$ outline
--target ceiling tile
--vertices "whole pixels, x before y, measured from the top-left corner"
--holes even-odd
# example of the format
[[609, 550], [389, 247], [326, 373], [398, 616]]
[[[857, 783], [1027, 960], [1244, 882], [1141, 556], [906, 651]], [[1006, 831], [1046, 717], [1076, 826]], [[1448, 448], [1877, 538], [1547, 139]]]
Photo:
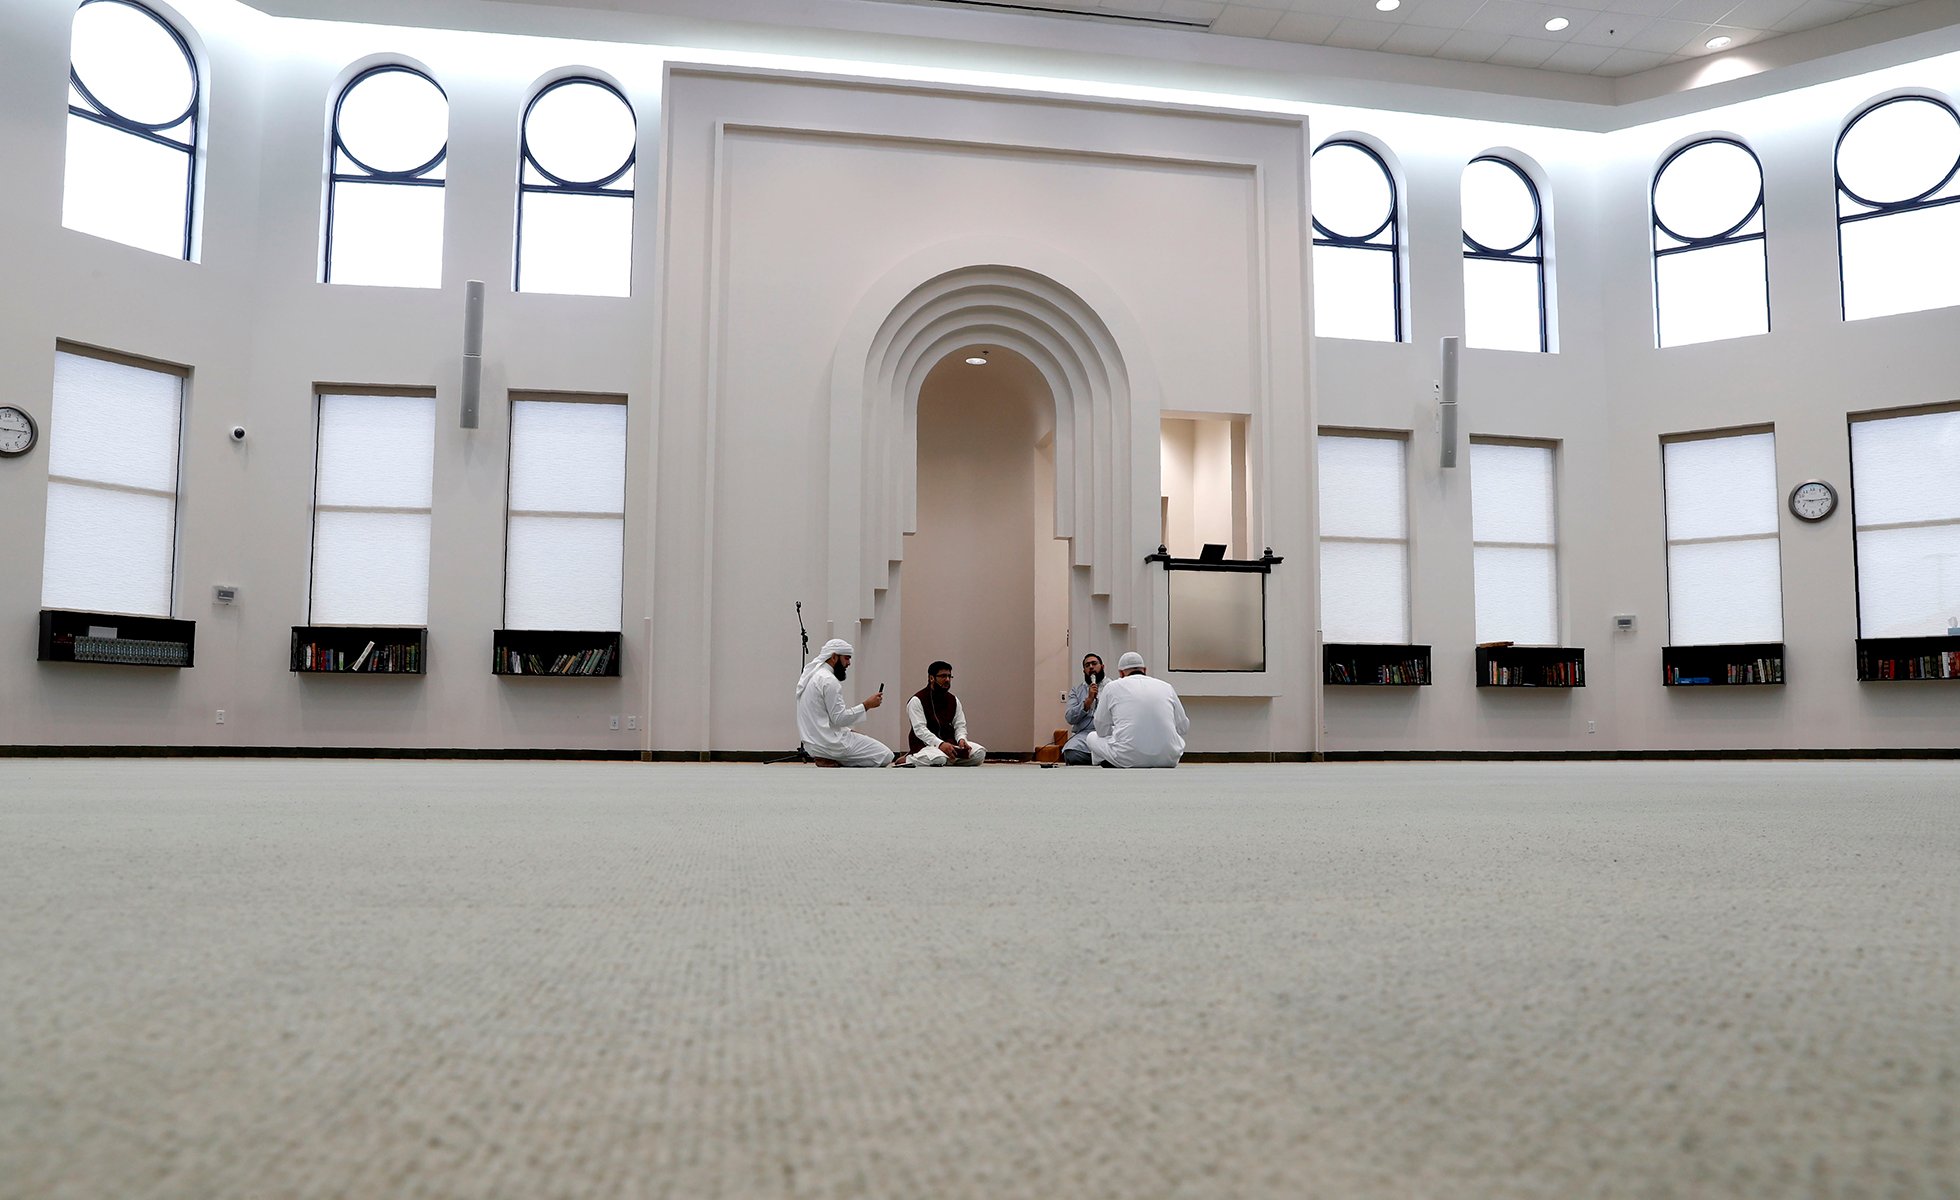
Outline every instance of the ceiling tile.
[[1741, 0], [1729, 13], [1720, 18], [1721, 23], [1732, 26], [1766, 30], [1775, 27], [1778, 22], [1786, 19], [1804, 4], [1806, 0]]
[[1273, 39], [1311, 44], [1323, 44], [1340, 23], [1338, 18], [1302, 13], [1291, 13], [1283, 15], [1269, 35]]
[[1362, 4], [1354, 0], [1292, 0], [1288, 7], [1291, 13], [1332, 17], [1338, 20], [1373, 12], [1372, 4]]
[[1795, 32], [1838, 22], [1859, 14], [1862, 10], [1863, 5], [1847, 3], [1842, 0], [1808, 0], [1790, 16], [1772, 26], [1780, 32]]
[[1403, 8], [1398, 11], [1404, 25], [1416, 25], [1454, 30], [1461, 28], [1482, 6], [1485, 0], [1405, 0]]
[[1611, 48], [1578, 44], [1567, 44], [1562, 46], [1541, 65], [1545, 69], [1582, 74], [1589, 73], [1599, 66], [1614, 52]]
[[1465, 23], [1465, 28], [1515, 36], [1528, 36], [1534, 33], [1542, 34], [1545, 21], [1544, 8], [1511, 0], [1490, 0]]
[[1678, 0], [1611, 0], [1606, 9], [1650, 18], [1660, 16], [1673, 6]]
[[1502, 35], [1470, 30], [1461, 30], [1454, 33], [1435, 54], [1440, 57], [1470, 61], [1484, 61], [1499, 50], [1508, 39]]
[[1629, 39], [1637, 35], [1651, 23], [1651, 19], [1621, 12], [1607, 12], [1598, 14], [1575, 29], [1567, 31], [1567, 40], [1574, 43], [1607, 47], [1615, 49], [1624, 48]]
[[1357, 19], [1348, 19], [1340, 22], [1334, 31], [1325, 39], [1324, 44], [1349, 49], [1376, 50], [1396, 31], [1396, 26], [1386, 22]]
[[1664, 54], [1630, 49], [1621, 49], [1616, 51], [1593, 73], [1605, 76], [1621, 76], [1655, 68], [1665, 64], [1669, 56]]
[[1739, 0], [1680, 0], [1664, 14], [1669, 19], [1702, 24], [1709, 24], [1721, 21], [1738, 4]]
[[1717, 36], [1727, 36], [1731, 38], [1729, 49], [1777, 35], [1758, 30], [1718, 24], [1706, 27], [1683, 49], [1690, 54], [1707, 52], [1706, 41]]
[[1452, 31], [1419, 26], [1403, 25], [1379, 48], [1384, 51], [1423, 56], [1433, 55], [1448, 39]]
[[1263, 38], [1271, 34], [1276, 24], [1284, 14], [1276, 10], [1254, 9], [1235, 4], [1226, 8], [1211, 25], [1211, 33], [1252, 38]]
[[1165, 0], [1162, 11], [1163, 16], [1184, 20], [1212, 21], [1224, 10], [1225, 5], [1217, 0]]
[[1681, 51], [1704, 26], [1693, 23], [1663, 18], [1652, 22], [1638, 33], [1624, 40], [1623, 45], [1627, 48], [1671, 54]]
[[1504, 65], [1534, 68], [1539, 67], [1553, 53], [1562, 48], [1560, 44], [1542, 39], [1512, 37], [1494, 54], [1486, 61]]

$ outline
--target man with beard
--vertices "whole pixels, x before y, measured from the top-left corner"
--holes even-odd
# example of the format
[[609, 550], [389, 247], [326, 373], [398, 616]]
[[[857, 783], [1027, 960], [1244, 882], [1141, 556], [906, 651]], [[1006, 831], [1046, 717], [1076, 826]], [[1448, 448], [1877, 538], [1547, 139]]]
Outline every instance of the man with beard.
[[1119, 679], [1104, 688], [1095, 713], [1095, 730], [1087, 739], [1093, 760], [1102, 766], [1125, 768], [1154, 767], [1174, 768], [1180, 759], [1191, 724], [1176, 693], [1168, 683], [1148, 676], [1142, 656], [1130, 651], [1119, 658]]
[[1094, 730], [1096, 705], [1105, 676], [1104, 665], [1098, 654], [1089, 653], [1082, 660], [1083, 681], [1071, 690], [1066, 703], [1065, 718], [1072, 734], [1062, 749], [1061, 760], [1067, 765], [1090, 765], [1091, 757], [1086, 736]]
[[966, 739], [967, 725], [962, 705], [951, 689], [953, 675], [950, 663], [935, 660], [928, 668], [928, 684], [908, 701], [910, 754], [908, 765], [923, 767], [980, 765], [985, 760], [985, 748]]
[[855, 649], [846, 641], [832, 638], [804, 668], [796, 686], [798, 727], [803, 747], [818, 767], [885, 767], [893, 762], [893, 753], [882, 744], [849, 728], [864, 720], [868, 710], [882, 704], [882, 693], [871, 695], [861, 705], [845, 707], [840, 683], [846, 676]]

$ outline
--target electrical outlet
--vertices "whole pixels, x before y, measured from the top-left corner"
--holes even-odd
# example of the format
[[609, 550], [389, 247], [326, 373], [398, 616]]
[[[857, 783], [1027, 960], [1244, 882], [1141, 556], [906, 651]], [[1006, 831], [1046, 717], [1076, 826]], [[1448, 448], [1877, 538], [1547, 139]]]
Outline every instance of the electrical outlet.
[[217, 709], [215, 713], [215, 723], [219, 725], [225, 724], [226, 718], [226, 711], [223, 709]]
[[610, 728], [615, 731], [620, 730], [620, 720], [619, 716], [615, 715], [610, 718]]
[[1588, 734], [1596, 733], [1596, 722], [1588, 720], [1587, 725], [1587, 730]]
[[627, 716], [627, 726], [629, 730], [638, 730], [638, 716]]

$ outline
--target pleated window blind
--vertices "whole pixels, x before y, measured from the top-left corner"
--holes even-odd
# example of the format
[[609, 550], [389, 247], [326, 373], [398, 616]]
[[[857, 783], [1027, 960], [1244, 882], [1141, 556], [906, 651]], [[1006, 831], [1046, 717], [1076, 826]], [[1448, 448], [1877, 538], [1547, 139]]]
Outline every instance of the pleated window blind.
[[1529, 645], [1556, 645], [1559, 641], [1554, 451], [1550, 445], [1472, 440], [1470, 447], [1472, 498], [1474, 596], [1477, 641], [1508, 641]]
[[1782, 640], [1779, 516], [1773, 432], [1761, 432], [1671, 440], [1663, 443], [1670, 642], [1679, 646]]
[[1321, 625], [1324, 642], [1409, 643], [1408, 546], [1405, 437], [1321, 433], [1318, 439]]
[[139, 365], [63, 350], [56, 354], [49, 436], [49, 484], [44, 543], [42, 606], [168, 617], [172, 611], [176, 506], [184, 374], [168, 367]]
[[512, 401], [510, 483], [506, 569], [505, 624], [507, 628], [617, 631], [620, 627], [623, 569], [626, 405], [623, 400], [582, 398], [519, 399]]
[[311, 624], [427, 625], [435, 402], [429, 394], [322, 393], [319, 397], [319, 432], [312, 555]]
[[1855, 539], [1860, 627], [1862, 637], [1934, 636], [1960, 626], [1960, 411], [1942, 411], [1855, 421], [1850, 425], [1854, 482]]

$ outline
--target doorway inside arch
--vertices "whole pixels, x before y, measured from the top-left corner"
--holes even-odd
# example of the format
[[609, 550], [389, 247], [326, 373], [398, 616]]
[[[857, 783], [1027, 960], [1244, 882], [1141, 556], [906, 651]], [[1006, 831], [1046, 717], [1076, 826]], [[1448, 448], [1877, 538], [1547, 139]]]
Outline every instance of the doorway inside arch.
[[1069, 556], [1066, 542], [1054, 536], [1054, 401], [1044, 378], [1025, 357], [995, 346], [971, 346], [949, 354], [932, 368], [921, 386], [917, 414], [916, 532], [907, 536], [901, 576], [901, 686], [893, 688], [900, 706], [926, 682], [926, 667], [934, 660], [949, 661], [969, 725], [969, 736], [997, 755], [1025, 755], [1063, 725], [1060, 694], [1073, 683], [1068, 623]]

